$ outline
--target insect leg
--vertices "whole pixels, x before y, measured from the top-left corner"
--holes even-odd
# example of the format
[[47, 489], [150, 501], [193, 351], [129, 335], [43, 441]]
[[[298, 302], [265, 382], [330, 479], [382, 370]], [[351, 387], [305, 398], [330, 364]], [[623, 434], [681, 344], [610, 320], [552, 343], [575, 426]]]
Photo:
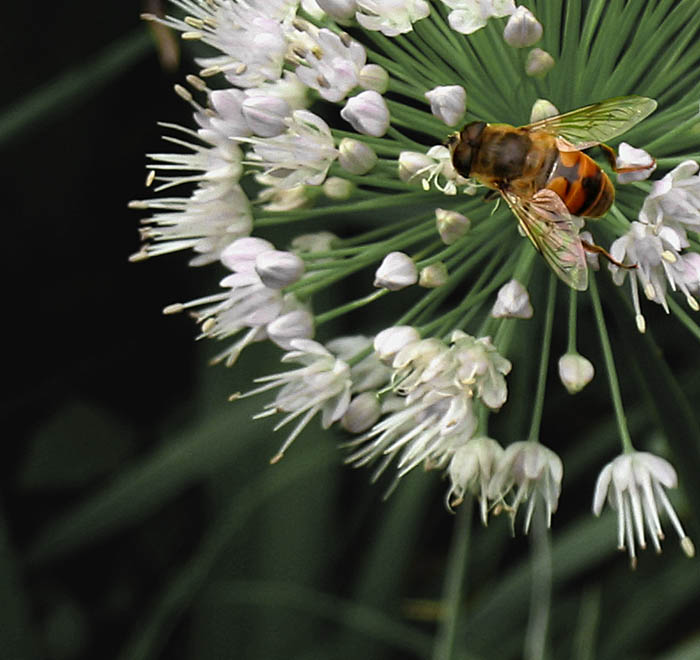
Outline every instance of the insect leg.
[[617, 155], [614, 149], [604, 143], [600, 143], [598, 145], [603, 152], [611, 167], [616, 173], [625, 173], [646, 170], [652, 167], [657, 162], [653, 159], [651, 164], [645, 165], [633, 166], [618, 168], [616, 164]]
[[620, 262], [613, 258], [603, 247], [593, 244], [581, 239], [581, 243], [585, 251], [592, 253], [599, 254], [606, 258], [611, 263], [621, 268], [629, 270], [636, 269], [638, 264], [627, 265]]

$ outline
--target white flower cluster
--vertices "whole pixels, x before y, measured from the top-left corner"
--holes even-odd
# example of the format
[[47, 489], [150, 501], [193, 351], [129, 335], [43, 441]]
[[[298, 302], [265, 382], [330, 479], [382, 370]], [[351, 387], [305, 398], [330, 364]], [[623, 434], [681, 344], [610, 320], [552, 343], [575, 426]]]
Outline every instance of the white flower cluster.
[[691, 245], [687, 232], [700, 230], [700, 177], [697, 173], [700, 166], [695, 161], [689, 160], [680, 164], [661, 179], [653, 182], [651, 190], [644, 201], [638, 221], [632, 222], [629, 231], [613, 243], [610, 250], [612, 257], [618, 261], [634, 265], [634, 269], [626, 270], [610, 264], [614, 282], [620, 286], [628, 274], [630, 283], [637, 324], [640, 333], [645, 331], [646, 323], [641, 311], [639, 292], [640, 287], [647, 299], [662, 305], [667, 313], [669, 309], [666, 298], [668, 285], [674, 291], [679, 290], [685, 295], [688, 306], [695, 311], [700, 310], [700, 306], [695, 296], [700, 290], [700, 253], [693, 251], [681, 252]]

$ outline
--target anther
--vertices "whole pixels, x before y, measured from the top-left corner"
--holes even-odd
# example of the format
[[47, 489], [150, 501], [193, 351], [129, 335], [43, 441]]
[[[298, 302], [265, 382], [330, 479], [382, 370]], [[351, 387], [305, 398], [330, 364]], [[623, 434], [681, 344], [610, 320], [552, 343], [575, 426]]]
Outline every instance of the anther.
[[165, 307], [162, 311], [163, 314], [168, 315], [179, 313], [183, 311], [186, 307], [181, 303], [175, 303]]
[[203, 33], [198, 31], [189, 31], [182, 33], [181, 38], [185, 40], [198, 40], [203, 38]]

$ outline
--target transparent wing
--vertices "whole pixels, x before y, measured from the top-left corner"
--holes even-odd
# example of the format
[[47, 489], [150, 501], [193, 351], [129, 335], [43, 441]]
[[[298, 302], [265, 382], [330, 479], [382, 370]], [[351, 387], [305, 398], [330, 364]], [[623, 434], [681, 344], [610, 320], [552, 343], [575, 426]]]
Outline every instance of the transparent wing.
[[546, 132], [564, 139], [578, 149], [585, 148], [611, 139], [625, 132], [651, 114], [657, 108], [657, 102], [650, 98], [633, 95], [613, 98], [539, 121], [524, 127], [530, 131]]
[[[552, 193], [559, 200], [559, 204], [550, 204], [549, 196], [543, 196], [539, 199], [525, 199], [509, 191], [503, 191], [502, 196], [518, 219], [520, 227], [558, 277], [569, 286], [580, 291], [586, 290], [588, 285], [588, 270], [584, 249], [578, 234], [581, 224], [580, 219], [569, 214], [564, 204], [556, 195]], [[560, 205], [565, 209], [562, 213]]]

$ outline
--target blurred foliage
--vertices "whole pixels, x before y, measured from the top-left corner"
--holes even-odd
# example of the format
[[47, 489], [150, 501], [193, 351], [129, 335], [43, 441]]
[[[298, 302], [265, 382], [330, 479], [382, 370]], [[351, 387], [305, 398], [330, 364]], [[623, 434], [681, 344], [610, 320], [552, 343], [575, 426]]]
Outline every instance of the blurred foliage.
[[[4, 81], [0, 106], [0, 145], [4, 149], [6, 238], [5, 291], [8, 339], [0, 525], [0, 658], [11, 660], [270, 658], [426, 658], [445, 645], [445, 620], [454, 624], [454, 658], [521, 658], [530, 607], [531, 569], [527, 538], [511, 538], [507, 520], [495, 519], [487, 530], [463, 513], [455, 519], [443, 506], [443, 485], [436, 474], [411, 474], [386, 502], [382, 497], [386, 484], [369, 485], [369, 473], [345, 469], [333, 435], [310, 428], [278, 466], [267, 465], [280, 441], [265, 422], [249, 422], [260, 401], [226, 403], [229, 392], [246, 389], [253, 376], [278, 370], [276, 351], [256, 346], [232, 371], [205, 366], [209, 350], [197, 351], [188, 319], [161, 318], [159, 307], [196, 296], [210, 272], [187, 273], [182, 256], [132, 266], [125, 259], [137, 247], [136, 216], [125, 209], [125, 201], [142, 193], [144, 152], [159, 145], [157, 119], [188, 123], [188, 110], [169, 90], [189, 69], [165, 73], [138, 18], [138, 2], [103, 4], [80, 0], [70, 3], [12, 3], [5, 8]], [[552, 369], [542, 440], [561, 453], [567, 470], [560, 510], [553, 521], [550, 658], [657, 658], [684, 660], [700, 658], [700, 570], [668, 539], [662, 558], [645, 552], [635, 573], [615, 550], [615, 521], [610, 511], [599, 520], [590, 515], [591, 490], [599, 467], [617, 452], [616, 430], [603, 377], [573, 400], [559, 387]], [[698, 411], [700, 352], [696, 339], [673, 319], [652, 311], [649, 336], [636, 336], [623, 299], [608, 286], [604, 298], [621, 373], [631, 429], [645, 448], [669, 451], [685, 489], [677, 504], [697, 543], [700, 504]], [[523, 439], [538, 337], [523, 324], [509, 406], [497, 417], [494, 435], [507, 441]], [[548, 49], [558, 52], [554, 21], [579, 21], [578, 8], [598, 11], [603, 3], [550, 2], [545, 31]], [[590, 310], [586, 310], [581, 352], [598, 354]], [[697, 18], [687, 48], [698, 62]], [[564, 327], [555, 329], [555, 347], [565, 348]], [[688, 2], [648, 2], [667, 11]], [[587, 90], [570, 80], [571, 92], [586, 98]], [[338, 321], [333, 333], [352, 332]]]

